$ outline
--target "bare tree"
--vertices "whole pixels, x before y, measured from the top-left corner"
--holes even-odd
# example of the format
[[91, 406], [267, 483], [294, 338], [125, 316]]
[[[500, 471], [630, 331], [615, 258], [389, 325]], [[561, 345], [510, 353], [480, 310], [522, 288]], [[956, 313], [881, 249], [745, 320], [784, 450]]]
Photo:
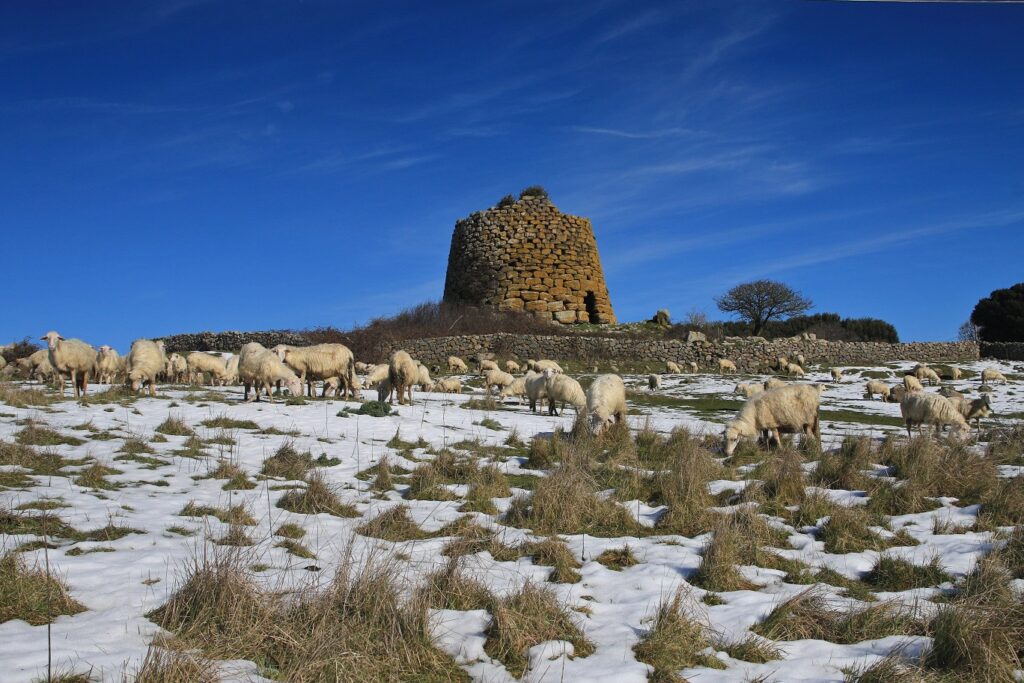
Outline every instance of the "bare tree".
[[718, 308], [724, 312], [736, 314], [751, 325], [753, 335], [759, 335], [766, 323], [774, 319], [802, 314], [812, 307], [812, 301], [783, 283], [769, 280], [760, 280], [746, 283], [735, 286], [723, 295], [715, 299]]
[[980, 341], [980, 328], [972, 322], [968, 320], [959, 327], [957, 337], [959, 341]]

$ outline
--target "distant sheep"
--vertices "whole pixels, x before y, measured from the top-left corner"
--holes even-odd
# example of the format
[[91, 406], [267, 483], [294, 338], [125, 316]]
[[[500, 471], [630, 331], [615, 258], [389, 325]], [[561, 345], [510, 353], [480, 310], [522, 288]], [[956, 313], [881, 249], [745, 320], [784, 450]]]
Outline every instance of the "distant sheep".
[[510, 359], [505, 362], [505, 371], [511, 374], [518, 373], [521, 369], [519, 364], [514, 361]]
[[355, 370], [353, 352], [341, 343], [323, 343], [304, 347], [287, 346], [278, 349], [278, 356], [306, 385], [310, 396], [314, 396], [313, 381], [336, 377], [340, 379], [344, 397], [355, 396]]
[[831, 368], [830, 372], [833, 382], [837, 383], [842, 381], [843, 377], [843, 373], [842, 369], [838, 368]]
[[992, 413], [990, 396], [986, 394], [976, 399], [971, 400], [967, 400], [963, 397], [947, 397], [956, 407], [969, 425], [973, 419], [980, 431], [980, 419], [989, 417]]
[[890, 396], [890, 387], [885, 383], [876, 379], [871, 379], [867, 382], [865, 395], [868, 400], [873, 400], [875, 394], [879, 394], [882, 400], [884, 401]]
[[225, 360], [225, 370], [224, 383], [227, 385], [234, 385], [238, 383], [238, 372], [239, 358], [236, 353]]
[[962, 371], [957, 366], [951, 366], [951, 376], [952, 380], [959, 380], [962, 376]]
[[391, 386], [397, 393], [400, 406], [404, 403], [412, 404], [412, 388], [419, 376], [418, 368], [408, 353], [403, 350], [398, 350], [392, 354], [389, 364], [388, 378]]
[[449, 373], [453, 374], [458, 373], [465, 374], [469, 372], [469, 369], [465, 362], [460, 358], [456, 356], [448, 356], [447, 362]]
[[907, 392], [923, 392], [924, 388], [920, 381], [913, 375], [904, 375], [903, 380], [904, 387]]
[[776, 389], [788, 386], [786, 382], [782, 380], [775, 377], [770, 377], [763, 383], [765, 391], [769, 390]]
[[533, 366], [534, 372], [542, 373], [549, 369], [553, 371], [556, 374], [562, 374], [564, 371], [558, 363], [552, 360], [543, 359], [534, 362]]
[[461, 393], [462, 389], [461, 382], [458, 378], [445, 378], [437, 381], [434, 385], [434, 391], [445, 393]]
[[693, 373], [697, 373], [699, 369], [698, 364], [694, 361], [690, 361], [689, 364], [690, 372]]
[[1001, 372], [994, 368], [985, 368], [981, 374], [981, 380], [982, 384], [987, 384], [991, 381], [992, 382], [998, 381], [1003, 383], [1007, 383], [1007, 379]]
[[26, 360], [28, 367], [28, 371], [29, 379], [44, 381], [48, 381], [55, 378], [56, 373], [49, 360], [49, 353], [48, 349], [43, 349], [32, 353]]
[[382, 381], [388, 377], [389, 368], [389, 364], [379, 364], [370, 367], [364, 379], [363, 385], [368, 388], [372, 388], [376, 386]]
[[803, 377], [805, 373], [804, 369], [799, 364], [791, 363], [787, 365], [786, 371], [789, 376]]
[[763, 385], [755, 383], [739, 383], [734, 390], [734, 394], [740, 394], [748, 398], [764, 392], [766, 390]]
[[605, 374], [597, 376], [586, 391], [586, 404], [591, 430], [595, 435], [599, 435], [614, 423], [626, 422], [628, 411], [623, 380], [618, 375], [610, 374]]
[[665, 365], [666, 369], [666, 372], [676, 374], [681, 374], [682, 370], [680, 366], [675, 362], [671, 361], [666, 361]]
[[40, 339], [47, 342], [48, 360], [61, 382], [61, 396], [65, 396], [65, 388], [63, 380], [65, 375], [70, 378], [73, 386], [75, 398], [86, 395], [89, 377], [94, 375], [96, 370], [97, 354], [95, 349], [81, 340], [64, 338], [54, 331], [50, 331]]
[[959, 435], [968, 435], [970, 427], [956, 406], [948, 399], [940, 395], [921, 392], [908, 392], [900, 402], [901, 413], [905, 421], [908, 437], [912, 437], [912, 426], [933, 425], [937, 435], [944, 425], [950, 425]]
[[356, 372], [361, 374], [365, 374], [371, 366], [364, 362], [359, 361], [354, 363], [354, 368]]
[[422, 364], [417, 364], [417, 375], [416, 384], [420, 389], [422, 391], [427, 391], [433, 383], [428, 368]]
[[514, 379], [512, 383], [502, 388], [499, 395], [502, 398], [514, 397], [518, 398], [520, 403], [522, 402], [522, 398], [526, 396], [525, 377], [519, 377]]
[[524, 376], [524, 385], [531, 412], [536, 412], [538, 402], [543, 401], [546, 397], [546, 377], [541, 373], [537, 373], [531, 370]]
[[500, 369], [495, 361], [487, 359], [484, 359], [479, 362], [478, 370], [479, 374], [483, 375], [489, 370], [500, 370]]
[[498, 369], [490, 369], [485, 372], [485, 379], [484, 386], [486, 394], [491, 394], [492, 386], [499, 390], [509, 386], [516, 380], [512, 375]]
[[117, 375], [121, 369], [121, 357], [116, 350], [106, 344], [99, 347], [96, 364], [97, 381], [102, 384], [114, 384]]
[[[265, 390], [271, 402], [273, 402], [273, 388], [278, 382], [282, 383], [292, 396], [303, 396], [303, 384], [292, 369], [285, 365], [276, 353], [255, 342], [251, 342], [242, 346], [239, 355], [238, 375], [244, 387], [244, 400], [259, 402], [261, 390]], [[255, 388], [254, 398], [249, 398], [250, 388]]]
[[779, 371], [783, 371], [789, 366], [789, 361], [786, 357], [782, 356], [776, 359], [776, 367]]
[[553, 369], [549, 368], [544, 370], [545, 384], [545, 390], [548, 400], [548, 415], [559, 415], [556, 405], [561, 402], [563, 412], [566, 404], [572, 404], [578, 414], [586, 407], [586, 395], [581, 386], [576, 380], [564, 374], [556, 373]]
[[209, 374], [211, 385], [224, 383], [226, 374], [225, 361], [222, 357], [202, 352], [195, 351], [188, 354], [186, 358], [191, 383], [202, 384], [204, 380], [204, 374]]
[[157, 376], [165, 370], [167, 361], [162, 346], [153, 341], [145, 339], [138, 339], [133, 342], [127, 360], [127, 383], [133, 391], [137, 391], [148, 383], [150, 396], [156, 396]]
[[[332, 397], [341, 398], [344, 384], [341, 378], [335, 376], [328, 378], [323, 381], [323, 385], [321, 397], [334, 396]], [[354, 386], [351, 387], [356, 398], [360, 398], [360, 391], [362, 387], [361, 383], [358, 377], [354, 377]]]
[[741, 439], [757, 440], [762, 437], [770, 438], [772, 434], [790, 433], [802, 431], [806, 438], [813, 437], [820, 442], [819, 408], [822, 385], [799, 384], [770, 390], [748, 399], [735, 419], [727, 424], [724, 435], [724, 452], [730, 457]]
[[805, 358], [803, 354], [796, 354], [795, 359], [797, 364], [802, 367], [806, 367], [806, 362]]
[[176, 384], [180, 384], [188, 381], [188, 367], [186, 359], [178, 353], [173, 353], [168, 357], [165, 369], [165, 375], [168, 382]]
[[648, 374], [648, 388], [653, 391], [661, 388], [661, 379], [660, 375], [656, 374]]
[[737, 367], [732, 360], [723, 358], [718, 360], [719, 372], [722, 374], [729, 372], [735, 373], [737, 371]]
[[921, 382], [927, 382], [932, 385], [937, 385], [941, 383], [941, 378], [931, 367], [920, 365], [914, 369], [914, 376]]

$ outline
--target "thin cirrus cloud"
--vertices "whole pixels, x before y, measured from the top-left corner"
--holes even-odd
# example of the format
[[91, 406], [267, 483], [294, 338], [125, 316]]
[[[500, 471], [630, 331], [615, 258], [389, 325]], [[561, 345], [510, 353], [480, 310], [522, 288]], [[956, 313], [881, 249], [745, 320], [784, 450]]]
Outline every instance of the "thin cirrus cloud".
[[697, 137], [702, 134], [698, 131], [687, 128], [677, 127], [649, 130], [625, 130], [606, 127], [577, 125], [568, 128], [575, 132], [637, 140], [684, 137]]

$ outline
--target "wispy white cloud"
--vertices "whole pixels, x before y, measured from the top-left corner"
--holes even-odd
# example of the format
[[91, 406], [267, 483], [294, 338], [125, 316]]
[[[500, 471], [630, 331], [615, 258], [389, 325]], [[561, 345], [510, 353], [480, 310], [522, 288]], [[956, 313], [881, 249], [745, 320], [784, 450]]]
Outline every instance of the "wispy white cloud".
[[628, 20], [620, 22], [613, 26], [604, 33], [598, 36], [594, 43], [599, 44], [609, 42], [655, 25], [665, 20], [665, 11], [658, 9], [651, 9], [636, 16]]
[[73, 111], [77, 112], [88, 111], [122, 114], [148, 114], [181, 113], [195, 110], [194, 108], [175, 105], [119, 101], [107, 101], [81, 97], [37, 99], [16, 101], [8, 104], [0, 105], [0, 111], [10, 113], [37, 113], [67, 111]]
[[578, 126], [570, 126], [570, 130], [577, 132], [607, 136], [641, 140], [682, 137], [697, 137], [703, 135], [698, 131], [688, 128], [676, 127], [648, 130], [625, 130], [612, 128], [591, 126]]

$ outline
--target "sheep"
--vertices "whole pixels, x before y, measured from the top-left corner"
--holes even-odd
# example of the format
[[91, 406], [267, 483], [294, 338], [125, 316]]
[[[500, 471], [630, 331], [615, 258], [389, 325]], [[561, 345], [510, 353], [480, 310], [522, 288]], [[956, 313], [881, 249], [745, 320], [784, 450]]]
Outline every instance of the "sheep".
[[766, 389], [763, 385], [754, 383], [741, 383], [736, 386], [733, 393], [736, 394], [741, 394], [748, 398], [764, 392]]
[[485, 393], [490, 395], [492, 386], [502, 389], [511, 385], [516, 380], [513, 376], [505, 372], [498, 369], [488, 369], [485, 374]]
[[546, 388], [546, 377], [541, 373], [537, 373], [530, 369], [524, 377], [524, 383], [526, 395], [529, 403], [531, 412], [536, 412], [537, 403], [547, 397]]
[[898, 403], [902, 402], [903, 398], [909, 393], [904, 384], [897, 383], [892, 386], [888, 395], [885, 400], [888, 402]]
[[689, 368], [691, 373], [697, 373], [699, 369], [698, 364], [694, 361], [690, 361], [689, 364]]
[[40, 339], [47, 341], [48, 360], [61, 384], [61, 396], [65, 396], [64, 375], [69, 375], [73, 386], [75, 398], [86, 395], [89, 377], [95, 374], [97, 355], [95, 349], [81, 340], [64, 338], [55, 331], [49, 331]]
[[97, 381], [102, 384], [113, 384], [122, 366], [121, 356], [116, 350], [107, 345], [101, 345], [97, 354], [96, 367]]
[[520, 403], [522, 402], [522, 398], [526, 395], [525, 380], [524, 376], [514, 379], [512, 383], [502, 388], [499, 394], [501, 398], [516, 397], [518, 398]]
[[188, 366], [186, 358], [177, 353], [171, 353], [167, 360], [164, 372], [167, 381], [171, 383], [178, 384], [186, 382], [188, 378]]
[[520, 365], [514, 361], [510, 359], [505, 362], [505, 371], [511, 374], [517, 373], [521, 371]]
[[804, 367], [806, 366], [806, 362], [805, 358], [803, 354], [797, 354], [795, 357], [796, 362], [799, 366]]
[[555, 405], [561, 401], [563, 413], [566, 404], [572, 404], [578, 413], [586, 407], [586, 395], [578, 382], [574, 379], [564, 374], [555, 372], [552, 368], [546, 368], [543, 373], [545, 380], [545, 390], [548, 400], [548, 413], [555, 416], [559, 415]]
[[937, 392], [941, 395], [947, 398], [952, 399], [963, 399], [965, 395], [951, 387], [944, 386]]
[[428, 368], [421, 363], [417, 363], [417, 378], [415, 384], [423, 391], [428, 391], [430, 386], [433, 384]]
[[735, 373], [737, 371], [737, 367], [732, 360], [722, 358], [718, 360], [719, 372], [722, 374], [729, 372]]
[[484, 359], [479, 362], [478, 369], [478, 373], [482, 375], [486, 373], [489, 370], [500, 370], [496, 362], [492, 360]]
[[[292, 396], [302, 396], [303, 392], [302, 382], [292, 369], [285, 365], [276, 353], [255, 342], [250, 342], [242, 346], [239, 355], [238, 376], [244, 387], [244, 398], [247, 402], [254, 400], [259, 403], [261, 391], [265, 390], [272, 404], [273, 402], [273, 387], [278, 382], [282, 382]], [[255, 388], [254, 398], [249, 397], [250, 388]]]
[[133, 342], [126, 362], [127, 372], [126, 383], [133, 392], [138, 391], [148, 383], [150, 397], [156, 395], [157, 375], [165, 370], [167, 362], [163, 347], [155, 342], [147, 339], [138, 339]]
[[786, 382], [782, 380], [775, 377], [769, 377], [763, 384], [766, 391], [783, 387], [788, 386]]
[[461, 381], [457, 378], [445, 378], [434, 383], [434, 390], [443, 393], [462, 393]]
[[469, 372], [469, 369], [465, 362], [460, 358], [456, 356], [449, 356], [447, 359], [447, 363], [450, 374], [460, 373], [464, 374]]
[[593, 434], [599, 435], [613, 423], [626, 422], [628, 411], [625, 394], [625, 388], [622, 378], [613, 374], [606, 374], [596, 377], [585, 393], [587, 410], [590, 420], [590, 427]]
[[831, 368], [830, 372], [833, 382], [837, 383], [842, 381], [843, 377], [843, 373], [842, 369], [838, 368]]
[[783, 356], [779, 356], [776, 361], [776, 369], [780, 371], [784, 371], [789, 365], [789, 360]]
[[364, 362], [354, 362], [354, 368], [357, 373], [361, 374], [365, 374], [371, 366]]
[[747, 400], [737, 416], [727, 424], [723, 437], [725, 455], [730, 457], [741, 439], [756, 440], [765, 434], [802, 431], [805, 438], [813, 437], [820, 442], [819, 408], [822, 385], [801, 384], [786, 386], [759, 394]]
[[951, 365], [951, 376], [952, 380], [959, 380], [962, 376], [962, 371], [957, 367]]
[[[335, 397], [341, 397], [344, 386], [343, 380], [336, 376], [327, 378], [323, 382], [321, 397], [325, 397], [329, 395]], [[355, 377], [352, 388], [353, 396], [358, 399], [362, 388], [359, 378]]]
[[1001, 372], [994, 368], [986, 368], [982, 370], [981, 379], [982, 384], [986, 384], [990, 381], [1000, 381], [1005, 384], [1007, 380], [1005, 376]]
[[44, 382], [52, 378], [56, 374], [49, 360], [49, 353], [48, 349], [42, 349], [31, 354], [26, 360], [29, 379], [39, 380]]
[[992, 414], [990, 396], [986, 394], [979, 398], [968, 401], [963, 396], [953, 397], [947, 397], [953, 404], [968, 423], [975, 422], [980, 431], [980, 419], [988, 417]]
[[276, 347], [278, 357], [299, 376], [301, 382], [305, 383], [310, 396], [314, 395], [313, 381], [335, 376], [341, 379], [344, 397], [348, 397], [350, 393], [354, 394], [355, 371], [353, 353], [345, 345], [338, 343], [324, 343], [305, 347], [285, 346]]
[[890, 390], [887, 384], [877, 379], [870, 379], [866, 385], [865, 397], [869, 400], [873, 400], [875, 394], [879, 394], [882, 400], [885, 401], [890, 394]]
[[923, 392], [923, 386], [919, 380], [913, 375], [904, 375], [903, 380], [904, 387], [907, 392]]
[[234, 385], [238, 383], [238, 371], [239, 359], [238, 355], [231, 355], [225, 362], [224, 385]]
[[916, 424], [919, 428], [926, 424], [934, 425], [937, 434], [945, 425], [951, 425], [958, 434], [965, 435], [969, 434], [970, 427], [956, 406], [948, 399], [940, 395], [914, 391], [907, 393], [900, 402], [901, 413], [906, 425], [908, 438], [912, 438], [912, 427]]
[[205, 373], [210, 374], [210, 385], [223, 384], [226, 373], [225, 362], [222, 357], [202, 352], [195, 351], [188, 354], [186, 358], [188, 366], [190, 382], [199, 384], [203, 383]]
[[660, 389], [661, 385], [661, 379], [660, 375], [656, 374], [648, 374], [648, 386], [651, 391], [655, 390]]
[[786, 369], [787, 374], [791, 376], [803, 377], [805, 373], [804, 369], [798, 364], [794, 363], [789, 363]]
[[666, 361], [665, 363], [666, 373], [680, 374], [682, 373], [682, 369], [676, 362], [672, 361]]
[[389, 364], [379, 364], [370, 367], [364, 379], [363, 384], [366, 388], [371, 388], [377, 385], [382, 381], [387, 378], [389, 369]]
[[[391, 357], [389, 364], [388, 377], [391, 387], [397, 392], [400, 405], [406, 402], [406, 394], [408, 403], [412, 406], [412, 388], [418, 378], [418, 368], [408, 353], [403, 350], [397, 350]], [[389, 402], [391, 401], [389, 390]]]
[[535, 372], [542, 373], [546, 370], [550, 369], [556, 374], [562, 374], [564, 371], [556, 361], [543, 359], [534, 362], [533, 368]]
[[922, 382], [927, 381], [929, 384], [934, 385], [941, 383], [941, 378], [931, 367], [920, 365], [914, 369], [914, 374], [915, 378]]

